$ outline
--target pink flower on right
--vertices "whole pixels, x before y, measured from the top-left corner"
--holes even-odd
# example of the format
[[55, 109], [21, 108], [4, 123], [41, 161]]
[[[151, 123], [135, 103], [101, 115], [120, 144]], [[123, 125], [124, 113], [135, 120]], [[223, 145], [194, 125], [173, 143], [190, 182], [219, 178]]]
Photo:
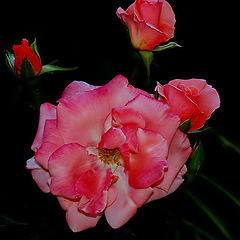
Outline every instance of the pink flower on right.
[[202, 128], [211, 115], [220, 105], [220, 99], [216, 89], [212, 88], [212, 86], [207, 84], [205, 79], [190, 79], [188, 80], [176, 79], [171, 81], [167, 84], [163, 86], [158, 82], [155, 90], [159, 93], [159, 99], [169, 105], [170, 109], [180, 117], [181, 123], [191, 118], [191, 127], [188, 131], [193, 131]]

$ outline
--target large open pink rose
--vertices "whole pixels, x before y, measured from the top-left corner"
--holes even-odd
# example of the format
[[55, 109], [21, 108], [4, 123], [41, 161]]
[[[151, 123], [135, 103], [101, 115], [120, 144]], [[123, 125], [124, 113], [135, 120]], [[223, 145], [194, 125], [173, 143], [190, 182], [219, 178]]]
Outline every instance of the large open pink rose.
[[176, 79], [171, 81], [167, 84], [162, 86], [162, 85], [158, 83], [156, 89], [159, 92], [161, 101], [166, 102], [170, 106], [171, 110], [177, 114], [181, 118], [181, 123], [191, 118], [191, 128], [188, 130], [192, 131], [200, 128], [204, 126], [205, 122], [209, 119], [211, 115], [220, 105], [220, 99], [218, 94], [216, 90], [206, 83], [206, 80], [202, 79], [190, 79], [188, 80]]
[[72, 231], [78, 231], [95, 226], [102, 214], [104, 213], [109, 224], [114, 228], [118, 228], [128, 221], [144, 203], [161, 198], [176, 190], [183, 181], [182, 177], [186, 171], [185, 163], [191, 152], [190, 144], [185, 134], [178, 130], [180, 120], [178, 116], [170, 111], [168, 105], [153, 98], [146, 92], [128, 85], [127, 79], [119, 75], [104, 86], [93, 86], [83, 82], [73, 81], [65, 90], [57, 106], [47, 103], [42, 104], [40, 110], [40, 117], [38, 130], [31, 148], [37, 153], [27, 163], [27, 168], [32, 170], [32, 176], [42, 191], [50, 192], [56, 196], [61, 206], [66, 212], [66, 219]]
[[117, 16], [123, 20], [127, 26], [128, 26], [132, 43], [135, 48], [141, 50], [151, 50], [158, 45], [171, 39], [174, 35], [175, 15], [171, 7], [167, 1], [163, 0], [137, 0], [128, 7], [126, 11], [121, 8], [117, 8]]

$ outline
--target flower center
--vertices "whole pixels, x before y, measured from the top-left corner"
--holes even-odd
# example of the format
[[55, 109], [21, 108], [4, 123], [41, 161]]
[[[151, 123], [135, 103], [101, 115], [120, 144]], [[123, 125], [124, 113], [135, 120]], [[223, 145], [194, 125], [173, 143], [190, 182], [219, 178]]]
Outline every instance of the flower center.
[[100, 160], [104, 163], [110, 165], [116, 165], [118, 166], [122, 164], [122, 159], [120, 151], [118, 148], [114, 149], [99, 148], [98, 146], [98, 154], [99, 160]]
[[189, 97], [192, 101], [196, 101], [199, 97], [199, 90], [198, 92], [197, 88], [193, 87], [194, 86], [187, 87], [182, 84], [178, 84], [178, 86], [177, 87], [186, 93], [187, 97]]

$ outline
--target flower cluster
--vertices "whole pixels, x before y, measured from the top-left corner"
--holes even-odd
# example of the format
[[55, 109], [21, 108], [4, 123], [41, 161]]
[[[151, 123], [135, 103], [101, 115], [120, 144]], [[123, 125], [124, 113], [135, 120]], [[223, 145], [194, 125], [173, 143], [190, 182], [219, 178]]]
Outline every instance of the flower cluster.
[[[186, 171], [185, 163], [192, 151], [187, 135], [178, 129], [182, 122], [187, 116], [193, 116], [194, 121], [193, 129], [202, 126], [202, 124], [219, 105], [219, 98], [216, 91], [206, 84], [204, 80], [175, 80], [164, 86], [156, 85], [161, 97], [158, 100], [148, 93], [129, 85], [125, 77], [119, 75], [104, 86], [93, 86], [81, 81], [74, 81], [65, 89], [57, 106], [47, 103], [41, 104], [38, 130], [31, 149], [36, 152], [33, 158], [27, 161], [27, 168], [31, 170], [32, 176], [42, 191], [50, 192], [56, 196], [61, 206], [66, 212], [66, 219], [72, 231], [78, 231], [95, 226], [103, 212], [109, 224], [114, 228], [118, 228], [127, 222], [136, 212], [139, 207], [146, 203], [163, 197], [175, 191], [183, 181], [183, 176]], [[176, 104], [172, 101], [176, 96]], [[192, 103], [195, 108], [189, 108]], [[187, 115], [181, 112], [187, 110]]]
[[[43, 103], [40, 108], [40, 116], [38, 128], [32, 147], [35, 155], [27, 161], [27, 168], [31, 170], [32, 177], [43, 192], [55, 195], [61, 206], [66, 212], [66, 219], [72, 231], [76, 232], [95, 226], [103, 214], [111, 227], [118, 228], [127, 222], [143, 204], [162, 198], [175, 191], [183, 182], [187, 168], [185, 164], [192, 151], [186, 132], [202, 128], [213, 112], [219, 107], [220, 103], [218, 92], [202, 79], [191, 79], [187, 80], [175, 79], [164, 85], [157, 83], [155, 90], [157, 94], [150, 94], [129, 84], [127, 78], [118, 75], [104, 86], [93, 86], [81, 81], [74, 81], [67, 86], [57, 104]], [[165, 42], [174, 36], [175, 15], [171, 7], [165, 0], [137, 0], [125, 11], [121, 8], [117, 9], [117, 14], [128, 26], [133, 46], [137, 49], [145, 52], [158, 51], [177, 46], [177, 44], [171, 44], [155, 48], [159, 44]], [[41, 73], [41, 66], [40, 61], [30, 48], [27, 41], [23, 40], [22, 45], [13, 47], [15, 55], [8, 58], [17, 73], [21, 74], [22, 63], [26, 58], [36, 75]], [[187, 122], [188, 127], [183, 130], [183, 125]], [[49, 71], [43, 66], [43, 72]]]

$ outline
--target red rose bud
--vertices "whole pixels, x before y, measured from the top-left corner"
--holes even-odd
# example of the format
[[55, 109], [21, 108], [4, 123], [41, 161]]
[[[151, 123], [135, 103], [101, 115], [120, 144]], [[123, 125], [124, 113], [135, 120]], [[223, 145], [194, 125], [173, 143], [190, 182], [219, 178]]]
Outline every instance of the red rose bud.
[[38, 76], [42, 68], [41, 62], [37, 54], [33, 51], [29, 45], [29, 44], [28, 40], [24, 39], [22, 41], [22, 44], [18, 45], [14, 45], [12, 48], [14, 52], [15, 58], [14, 64], [14, 68], [17, 74], [17, 75], [27, 77]]

